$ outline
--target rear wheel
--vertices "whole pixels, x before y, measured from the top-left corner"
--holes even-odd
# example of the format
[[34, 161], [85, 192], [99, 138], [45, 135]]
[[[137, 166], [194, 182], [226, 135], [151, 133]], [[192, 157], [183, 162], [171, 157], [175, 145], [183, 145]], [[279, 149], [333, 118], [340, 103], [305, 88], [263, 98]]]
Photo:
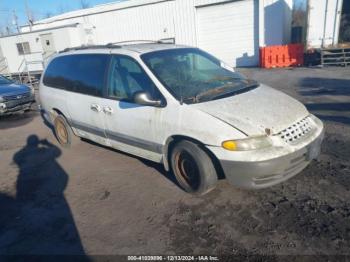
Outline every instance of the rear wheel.
[[62, 115], [59, 115], [55, 118], [54, 123], [54, 128], [56, 137], [59, 143], [64, 147], [70, 147], [75, 144], [78, 140], [78, 138], [73, 132], [67, 121]]
[[175, 145], [171, 152], [170, 160], [173, 173], [175, 177], [179, 184], [186, 192], [196, 194], [204, 194], [210, 191], [215, 188], [217, 181], [217, 174], [215, 168], [211, 159], [205, 151], [198, 145], [189, 141], [184, 141], [179, 142]]

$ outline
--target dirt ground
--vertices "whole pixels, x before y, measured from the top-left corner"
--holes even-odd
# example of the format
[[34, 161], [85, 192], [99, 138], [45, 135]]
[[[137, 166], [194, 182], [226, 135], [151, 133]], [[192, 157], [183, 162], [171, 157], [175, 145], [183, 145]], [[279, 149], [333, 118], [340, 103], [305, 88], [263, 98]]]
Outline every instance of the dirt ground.
[[285, 260], [284, 255], [321, 255], [320, 259], [336, 260], [334, 255], [350, 255], [350, 68], [301, 68], [268, 70], [250, 69], [239, 70], [250, 77], [284, 92], [302, 101], [309, 110], [325, 121], [326, 133], [321, 156], [300, 174], [286, 182], [268, 189], [252, 191], [238, 189], [221, 180], [215, 190], [202, 197], [195, 197], [185, 193], [176, 186], [172, 177], [163, 170], [162, 166], [84, 141], [72, 149], [63, 149], [57, 144], [51, 130], [44, 124], [38, 112], [2, 118], [0, 124], [0, 254], [79, 254], [84, 256], [101, 255], [160, 255], [185, 255], [196, 254], [231, 255], [235, 258], [254, 258], [257, 254], [268, 260]]

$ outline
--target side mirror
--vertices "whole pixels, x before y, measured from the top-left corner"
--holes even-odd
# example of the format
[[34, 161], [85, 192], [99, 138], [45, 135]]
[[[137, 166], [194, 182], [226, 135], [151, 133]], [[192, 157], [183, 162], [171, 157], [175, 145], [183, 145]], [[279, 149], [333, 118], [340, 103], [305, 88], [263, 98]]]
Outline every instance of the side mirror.
[[149, 95], [148, 93], [140, 91], [141, 92], [136, 92], [134, 95], [134, 102], [140, 105], [149, 106], [161, 107], [163, 103], [162, 102], [161, 100], [152, 100]]

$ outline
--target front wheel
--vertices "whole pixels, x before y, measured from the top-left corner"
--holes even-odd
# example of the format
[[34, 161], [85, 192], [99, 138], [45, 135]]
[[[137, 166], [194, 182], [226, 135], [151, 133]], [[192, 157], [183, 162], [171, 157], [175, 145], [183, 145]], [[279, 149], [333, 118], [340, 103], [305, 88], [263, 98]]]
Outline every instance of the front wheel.
[[172, 170], [178, 183], [185, 191], [189, 193], [198, 194], [202, 195], [210, 191], [215, 188], [217, 181], [217, 174], [215, 168], [211, 159], [207, 153], [196, 144], [189, 141], [181, 141], [175, 145], [171, 152], [170, 159]]

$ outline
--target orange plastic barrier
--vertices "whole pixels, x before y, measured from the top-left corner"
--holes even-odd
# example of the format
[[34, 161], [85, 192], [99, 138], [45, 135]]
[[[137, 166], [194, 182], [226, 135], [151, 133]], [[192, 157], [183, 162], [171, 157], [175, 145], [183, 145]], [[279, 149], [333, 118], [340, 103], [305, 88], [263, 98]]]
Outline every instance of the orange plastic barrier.
[[304, 62], [304, 46], [301, 44], [289, 44], [291, 45], [260, 47], [260, 66], [264, 68], [290, 67], [301, 66]]

